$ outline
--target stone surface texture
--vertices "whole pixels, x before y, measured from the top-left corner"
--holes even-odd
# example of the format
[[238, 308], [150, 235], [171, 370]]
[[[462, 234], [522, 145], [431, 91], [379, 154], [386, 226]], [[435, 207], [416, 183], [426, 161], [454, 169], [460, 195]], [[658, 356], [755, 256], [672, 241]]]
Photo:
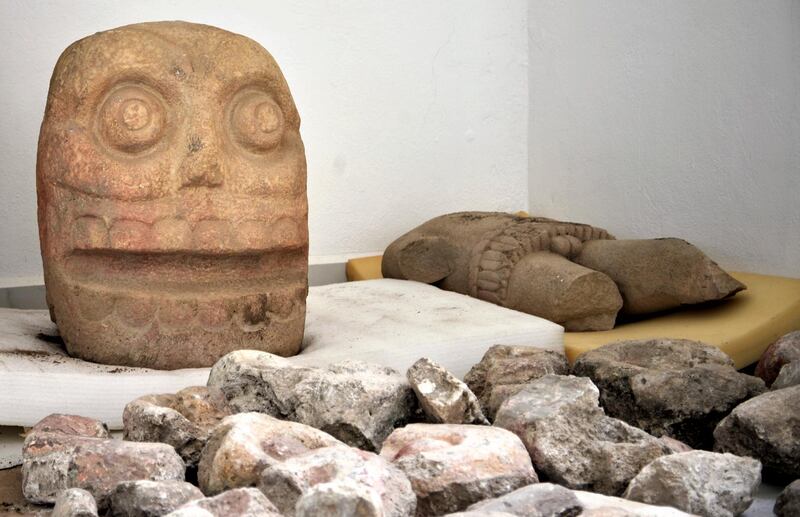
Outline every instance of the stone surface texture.
[[333, 517], [348, 517], [352, 516], [367, 517], [382, 517], [390, 514], [384, 514], [383, 503], [374, 491], [369, 490], [365, 491], [364, 486], [357, 482], [350, 480], [343, 480], [335, 483], [325, 483], [319, 484], [310, 489], [298, 502], [293, 512], [286, 514], [298, 517], [315, 517], [322, 515]]
[[[60, 490], [71, 488], [83, 488], [92, 494], [101, 509], [106, 507], [108, 496], [117, 484], [124, 481], [144, 479], [157, 480], [183, 480], [185, 475], [185, 464], [172, 446], [159, 443], [130, 442], [107, 438], [52, 432], [34, 427], [25, 440], [23, 447], [23, 493], [29, 501], [39, 503], [53, 503]], [[73, 417], [61, 416], [62, 420], [71, 422], [64, 425], [54, 424], [52, 417], [45, 429], [58, 429], [66, 427], [74, 430]], [[94, 431], [97, 427], [88, 426], [89, 431]]]
[[797, 360], [784, 364], [772, 385], [772, 389], [779, 389], [797, 385], [800, 385], [800, 360]]
[[756, 491], [761, 481], [761, 463], [755, 459], [705, 451], [692, 451], [658, 458], [646, 466], [642, 470], [630, 483], [625, 493], [625, 498], [654, 505], [672, 506], [687, 512], [707, 517], [732, 517], [740, 515], [751, 505]]
[[609, 495], [620, 495], [631, 479], [647, 464], [659, 457], [671, 453], [670, 448], [651, 435], [620, 420], [606, 416], [598, 405], [599, 391], [587, 377], [547, 375], [535, 381], [503, 403], [497, 413], [494, 425], [511, 431], [521, 438], [531, 456], [535, 468], [553, 482], [575, 489], [586, 489]]
[[583, 507], [570, 489], [551, 483], [536, 483], [521, 488], [499, 497], [482, 501], [472, 505], [467, 510], [478, 512], [505, 512], [515, 515], [530, 517], [572, 517], [581, 515]]
[[88, 491], [78, 488], [71, 488], [60, 492], [56, 498], [54, 507], [50, 517], [98, 517], [98, 510], [96, 502], [94, 498]]
[[383, 255], [382, 270], [384, 277], [420, 281], [523, 312], [536, 315], [563, 325], [569, 330], [598, 330], [612, 328], [622, 300], [616, 286], [606, 275], [580, 266], [570, 261], [580, 250], [585, 240], [613, 238], [604, 230], [581, 224], [564, 223], [543, 218], [528, 218], [503, 213], [481, 212], [463, 212], [449, 214], [434, 218], [403, 235], [388, 246]]
[[777, 517], [795, 517], [800, 515], [800, 479], [798, 479], [789, 484], [780, 494], [777, 499], [774, 506], [774, 512]]
[[660, 311], [682, 305], [722, 299], [745, 288], [690, 243], [677, 239], [633, 240], [617, 241], [605, 230], [587, 225], [536, 217], [526, 217], [494, 212], [463, 212], [443, 215], [430, 220], [401, 236], [388, 246], [383, 254], [382, 271], [384, 278], [407, 279], [427, 283], [557, 322], [570, 331], [603, 330], [613, 328], [619, 309], [631, 314]]
[[241, 413], [224, 418], [213, 431], [202, 453], [198, 468], [198, 479], [201, 490], [207, 495], [215, 495], [229, 489], [256, 485], [263, 470], [269, 466], [320, 447], [345, 446], [333, 437], [312, 427], [293, 422], [282, 421], [268, 415], [257, 413]]
[[357, 361], [345, 361], [322, 368], [299, 367], [284, 359], [267, 353], [242, 350], [224, 356], [211, 370], [208, 386], [222, 391], [234, 411], [256, 411], [312, 426], [328, 433], [351, 446], [373, 451], [379, 450], [382, 442], [394, 429], [408, 421], [412, 414], [416, 403], [413, 391], [404, 376], [393, 369]]
[[410, 481], [417, 498], [416, 516], [436, 515], [463, 510], [475, 502], [505, 494], [518, 488], [539, 481], [524, 446], [516, 436], [505, 430], [486, 426], [443, 424], [412, 424], [394, 431], [384, 443], [380, 454], [403, 471]]
[[761, 377], [768, 386], [772, 385], [784, 365], [793, 361], [800, 361], [800, 329], [789, 333], [781, 337], [768, 347], [760, 359], [756, 366], [755, 375]]
[[724, 299], [746, 288], [743, 284], [730, 276], [700, 250], [686, 241], [674, 237], [642, 240], [595, 240], [585, 243], [580, 253], [574, 260], [582, 266], [605, 273], [617, 284], [623, 300], [622, 314], [635, 315], [658, 312], [686, 305]]
[[475, 395], [466, 384], [442, 367], [429, 359], [421, 358], [408, 369], [406, 376], [428, 421], [435, 423], [464, 424], [487, 424], [488, 422], [482, 412], [481, 407]]
[[409, 481], [401, 470], [376, 454], [352, 448], [332, 447], [323, 447], [289, 458], [282, 462], [271, 465], [262, 472], [259, 487], [284, 515], [325, 515], [346, 517], [350, 515], [369, 515], [391, 517], [413, 516], [416, 506], [416, 497]]
[[277, 509], [262, 492], [254, 488], [237, 488], [222, 493], [218, 495], [188, 502], [172, 512], [165, 514], [171, 517], [282, 517]]
[[141, 480], [120, 483], [115, 487], [109, 498], [110, 509], [108, 515], [115, 517], [159, 517], [172, 511], [188, 502], [204, 498], [203, 493], [195, 486], [188, 482], [175, 480], [171, 481], [160, 481]]
[[605, 345], [585, 353], [576, 360], [572, 369], [573, 374], [589, 377], [600, 390], [600, 402], [608, 415], [617, 418], [657, 436], [669, 436], [682, 441], [692, 447], [710, 449], [713, 445], [713, 431], [719, 421], [740, 403], [764, 391], [766, 387], [759, 378], [739, 373], [735, 370], [733, 361], [716, 347], [695, 341], [661, 338], [657, 339], [622, 341]]
[[694, 449], [679, 440], [666, 436], [662, 436], [657, 439], [664, 444], [674, 453], [688, 452]]
[[308, 251], [306, 166], [298, 113], [282, 72], [270, 54], [250, 39], [209, 26], [179, 22], [155, 22], [127, 26], [91, 35], [72, 44], [59, 58], [54, 70], [39, 139], [37, 166], [38, 219], [48, 303], [70, 354], [94, 362], [165, 369], [208, 366], [233, 349], [252, 348], [289, 356], [300, 351], [304, 328]]
[[485, 414], [491, 418], [505, 399], [521, 390], [526, 384], [547, 374], [565, 375], [569, 373], [569, 365], [563, 353], [524, 346], [495, 345], [487, 350], [480, 362], [473, 366], [465, 376], [464, 381], [478, 398]]
[[216, 390], [201, 386], [196, 386], [183, 389], [175, 394], [148, 395], [135, 399], [126, 405], [123, 414], [124, 439], [132, 441], [162, 442], [173, 446], [188, 465], [196, 465], [212, 428], [231, 412], [222, 393]]
[[714, 432], [715, 450], [759, 459], [762, 463], [765, 476], [791, 480], [800, 477], [800, 385], [763, 393], [739, 405], [719, 424]]
[[689, 517], [693, 515], [672, 507], [651, 505], [617, 497], [609, 496], [591, 492], [576, 490], [572, 492], [584, 508], [584, 512], [579, 517]]
[[105, 424], [95, 419], [76, 415], [58, 414], [51, 414], [37, 422], [29, 431], [28, 435], [40, 432], [51, 433], [55, 433], [78, 436], [101, 438], [110, 438], [109, 430]]

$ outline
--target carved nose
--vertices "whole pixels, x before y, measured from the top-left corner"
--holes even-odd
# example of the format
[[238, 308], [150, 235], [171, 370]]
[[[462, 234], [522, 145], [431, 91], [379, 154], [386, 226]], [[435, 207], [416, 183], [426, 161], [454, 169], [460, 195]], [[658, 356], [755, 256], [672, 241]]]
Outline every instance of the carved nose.
[[215, 146], [208, 145], [200, 138], [192, 137], [188, 146], [188, 153], [180, 167], [179, 172], [182, 187], [217, 187], [222, 185], [224, 176], [223, 164], [220, 156]]

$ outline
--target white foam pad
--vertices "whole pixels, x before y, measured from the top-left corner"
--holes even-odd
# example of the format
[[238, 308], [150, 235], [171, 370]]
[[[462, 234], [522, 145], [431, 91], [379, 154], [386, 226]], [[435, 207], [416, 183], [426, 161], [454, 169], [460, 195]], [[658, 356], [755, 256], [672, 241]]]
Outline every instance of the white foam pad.
[[[355, 359], [389, 366], [403, 372], [420, 357], [429, 357], [461, 378], [493, 344], [516, 344], [563, 352], [563, 328], [549, 321], [420, 283], [400, 280], [382, 279], [311, 287], [308, 298], [305, 336], [302, 354], [290, 359], [298, 364], [320, 366], [347, 359]], [[105, 422], [114, 430], [122, 427], [122, 411], [126, 403], [144, 394], [174, 392], [188, 386], [206, 384], [209, 368], [165, 371], [95, 364], [67, 356], [61, 348], [45, 337], [58, 335], [46, 311], [0, 309], [0, 425], [30, 426], [49, 414], [56, 412], [94, 417]]]

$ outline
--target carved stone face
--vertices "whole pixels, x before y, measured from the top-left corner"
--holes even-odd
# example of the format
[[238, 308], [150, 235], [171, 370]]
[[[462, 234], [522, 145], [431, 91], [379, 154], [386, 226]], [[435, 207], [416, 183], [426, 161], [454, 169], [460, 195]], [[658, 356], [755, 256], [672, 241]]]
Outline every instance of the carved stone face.
[[40, 237], [48, 299], [53, 316], [70, 353], [96, 362], [166, 368], [212, 365], [217, 358], [234, 349], [253, 348], [287, 356], [298, 352], [302, 339], [305, 314], [308, 242], [305, 155], [299, 132], [300, 119], [283, 75], [272, 57], [253, 40], [212, 27], [179, 22], [137, 24], [99, 33], [74, 43], [60, 57], [52, 78], [38, 149], [37, 180]]

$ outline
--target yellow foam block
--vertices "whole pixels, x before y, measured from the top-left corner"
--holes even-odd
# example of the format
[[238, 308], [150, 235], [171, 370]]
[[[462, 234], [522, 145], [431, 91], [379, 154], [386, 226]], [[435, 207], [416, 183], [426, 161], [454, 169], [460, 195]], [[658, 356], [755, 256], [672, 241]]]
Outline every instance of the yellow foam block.
[[382, 256], [377, 256], [363, 257], [348, 260], [346, 264], [346, 277], [348, 281], [354, 281], [378, 279], [383, 278], [381, 268]]
[[747, 285], [748, 289], [726, 301], [685, 308], [671, 313], [640, 321], [621, 325], [612, 330], [592, 332], [571, 332], [565, 334], [565, 349], [571, 363], [582, 353], [617, 340], [662, 337], [685, 338], [713, 344], [729, 355], [740, 368], [756, 362], [767, 347], [779, 337], [786, 333], [800, 328], [800, 279], [735, 272], [733, 276]]
[[[730, 273], [748, 286], [747, 290], [739, 293], [732, 299], [721, 302], [690, 307], [644, 320], [620, 325], [613, 330], [592, 332], [565, 332], [564, 341], [567, 356], [571, 363], [584, 352], [618, 340], [662, 337], [683, 338], [701, 341], [717, 346], [734, 360], [738, 369], [757, 361], [765, 349], [780, 336], [791, 331], [800, 329], [800, 279], [745, 273]], [[346, 267], [347, 279], [353, 281], [381, 278], [381, 255], [349, 260]]]

